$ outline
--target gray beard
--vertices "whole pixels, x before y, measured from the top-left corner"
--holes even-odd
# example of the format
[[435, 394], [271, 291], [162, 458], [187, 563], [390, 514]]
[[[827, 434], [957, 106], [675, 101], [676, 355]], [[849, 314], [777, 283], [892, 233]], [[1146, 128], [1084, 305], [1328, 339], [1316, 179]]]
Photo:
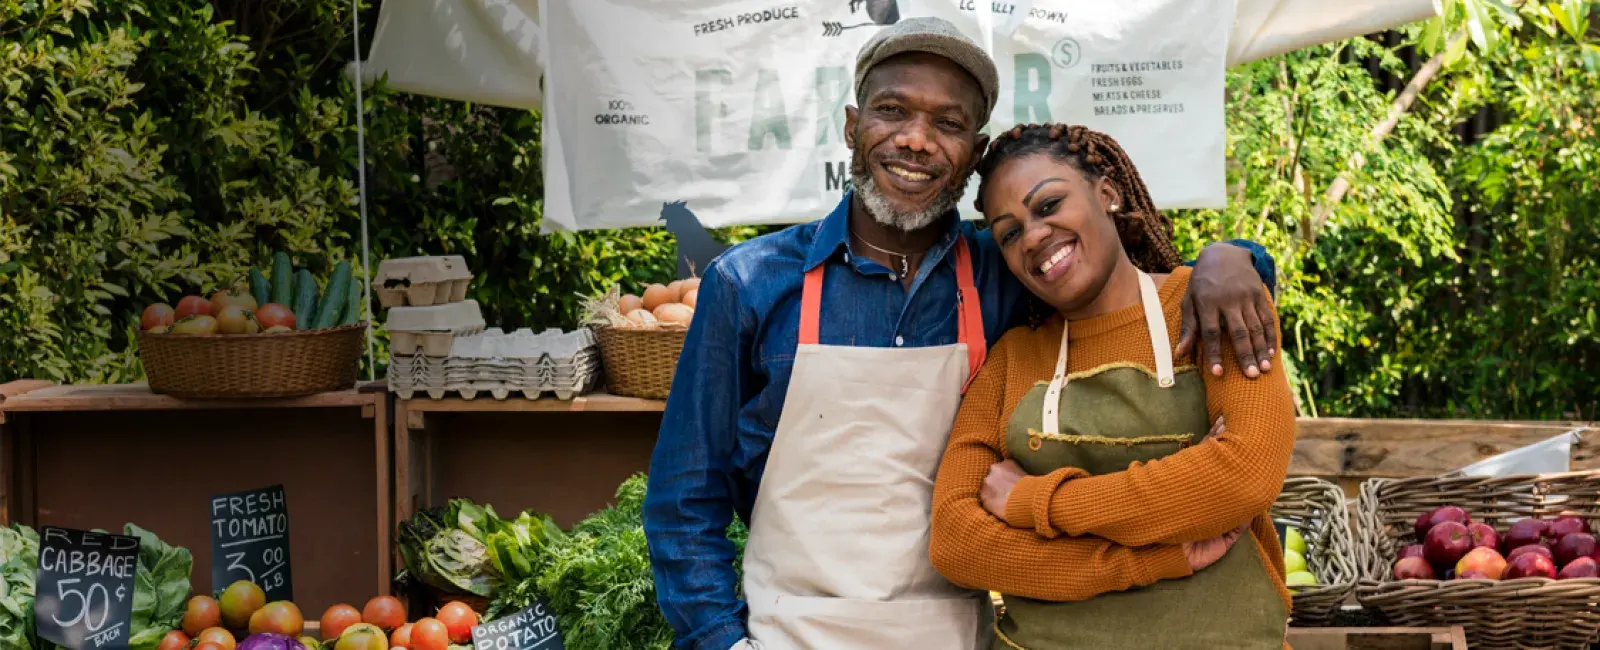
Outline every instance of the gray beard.
[[955, 207], [964, 192], [966, 182], [954, 182], [938, 193], [932, 204], [921, 210], [911, 211], [898, 211], [879, 189], [872, 175], [865, 168], [865, 164], [852, 164], [851, 181], [855, 192], [861, 198], [869, 213], [879, 224], [906, 232], [911, 232], [928, 227]]

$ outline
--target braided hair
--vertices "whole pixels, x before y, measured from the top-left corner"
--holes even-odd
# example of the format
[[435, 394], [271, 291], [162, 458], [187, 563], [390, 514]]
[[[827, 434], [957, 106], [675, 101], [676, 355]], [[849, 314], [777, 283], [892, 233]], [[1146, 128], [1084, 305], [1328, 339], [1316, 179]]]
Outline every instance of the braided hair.
[[1116, 187], [1125, 207], [1111, 213], [1121, 242], [1134, 265], [1147, 273], [1166, 273], [1181, 265], [1182, 260], [1172, 243], [1172, 224], [1169, 218], [1157, 210], [1139, 173], [1119, 144], [1109, 135], [1077, 125], [1053, 124], [1029, 124], [1017, 126], [995, 137], [976, 167], [981, 179], [975, 200], [976, 209], [981, 213], [990, 175], [1007, 159], [1035, 154], [1044, 154], [1074, 167], [1091, 182], [1105, 177]]

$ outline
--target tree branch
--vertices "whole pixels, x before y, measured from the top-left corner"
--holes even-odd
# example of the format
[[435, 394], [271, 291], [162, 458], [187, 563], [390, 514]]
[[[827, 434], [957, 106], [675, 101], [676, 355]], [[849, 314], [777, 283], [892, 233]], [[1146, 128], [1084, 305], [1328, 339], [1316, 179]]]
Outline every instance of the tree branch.
[[1446, 54], [1457, 41], [1467, 38], [1465, 32], [1459, 32], [1450, 39], [1452, 46], [1448, 46], [1424, 64], [1414, 75], [1391, 105], [1388, 115], [1370, 131], [1363, 149], [1352, 156], [1345, 169], [1336, 178], [1325, 193], [1323, 199], [1312, 211], [1311, 226], [1307, 236], [1309, 243], [1314, 243], [1317, 234], [1330, 218], [1334, 209], [1352, 187], [1351, 174], [1364, 167], [1366, 160], [1364, 152], [1379, 147], [1384, 139], [1396, 128], [1422, 91], [1442, 70]]

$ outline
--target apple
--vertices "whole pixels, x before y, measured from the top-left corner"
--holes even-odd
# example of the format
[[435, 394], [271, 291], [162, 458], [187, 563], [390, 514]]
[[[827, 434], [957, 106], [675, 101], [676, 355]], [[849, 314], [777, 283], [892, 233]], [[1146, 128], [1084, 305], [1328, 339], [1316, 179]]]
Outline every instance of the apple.
[[1425, 558], [1424, 547], [1422, 544], [1407, 545], [1399, 552], [1399, 558], [1416, 557], [1421, 558]]
[[1468, 529], [1473, 541], [1473, 547], [1485, 547], [1498, 550], [1500, 547], [1500, 538], [1497, 532], [1491, 525], [1481, 522], [1474, 522], [1468, 525]]
[[1465, 510], [1457, 506], [1442, 506], [1418, 518], [1414, 525], [1415, 530], [1419, 540], [1423, 540], [1432, 529], [1442, 523], [1453, 522], [1464, 526], [1471, 522], [1469, 515]]
[[1506, 556], [1508, 562], [1521, 555], [1532, 553], [1541, 555], [1554, 560], [1554, 556], [1551, 550], [1547, 547], [1541, 544], [1534, 544], [1530, 545], [1522, 546], [1512, 550], [1510, 554]]
[[1586, 578], [1593, 578], [1600, 577], [1600, 564], [1590, 557], [1581, 557], [1564, 566], [1558, 574], [1558, 579]]
[[1553, 550], [1554, 558], [1559, 565], [1564, 566], [1577, 559], [1594, 555], [1597, 549], [1597, 543], [1593, 535], [1583, 532], [1572, 532], [1559, 538]]
[[1471, 536], [1465, 524], [1452, 521], [1444, 521], [1433, 526], [1429, 531], [1424, 543], [1424, 558], [1435, 567], [1452, 567], [1473, 548]]
[[1505, 570], [1507, 562], [1495, 549], [1486, 547], [1477, 547], [1472, 549], [1458, 561], [1455, 567], [1456, 574], [1463, 577], [1470, 572], [1478, 572], [1490, 579], [1499, 579]]
[[1544, 541], [1545, 533], [1548, 527], [1548, 522], [1533, 518], [1526, 518], [1513, 523], [1509, 528], [1506, 534], [1502, 539], [1503, 550], [1510, 551], [1531, 544], [1539, 544]]
[[1563, 515], [1550, 521], [1545, 533], [1545, 537], [1558, 540], [1568, 534], [1577, 533], [1593, 533], [1585, 519], [1570, 515]]
[[1502, 579], [1512, 579], [1532, 577], [1556, 578], [1557, 570], [1553, 560], [1540, 554], [1532, 553], [1525, 553], [1509, 563], [1507, 569], [1502, 575]]
[[1433, 568], [1425, 559], [1418, 557], [1406, 557], [1396, 562], [1393, 569], [1394, 576], [1398, 580], [1432, 580], [1437, 578]]
[[1304, 556], [1292, 550], [1287, 550], [1284, 552], [1285, 560], [1285, 573], [1292, 573], [1302, 571], [1307, 571], [1307, 563]]
[[1480, 571], [1477, 571], [1467, 571], [1463, 572], [1458, 575], [1458, 579], [1492, 579], [1487, 575]]

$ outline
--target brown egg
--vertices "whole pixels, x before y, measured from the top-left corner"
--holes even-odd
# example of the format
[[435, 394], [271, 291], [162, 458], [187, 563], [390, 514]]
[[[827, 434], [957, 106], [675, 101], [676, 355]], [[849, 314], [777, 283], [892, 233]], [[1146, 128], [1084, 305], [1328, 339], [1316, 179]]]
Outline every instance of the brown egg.
[[618, 302], [617, 311], [623, 314], [628, 314], [632, 312], [643, 308], [643, 302], [641, 298], [632, 294], [622, 295]]
[[670, 293], [670, 300], [667, 302], [680, 302], [683, 289], [682, 288], [682, 281], [674, 281], [666, 285]]
[[688, 278], [690, 279], [683, 280], [680, 289], [681, 292], [688, 292], [697, 290], [701, 282], [700, 278]]
[[658, 307], [653, 313], [656, 319], [664, 324], [674, 324], [688, 326], [692, 321], [694, 310], [686, 305], [679, 303], [667, 303]]
[[683, 304], [691, 308], [695, 308], [697, 299], [698, 289], [690, 289], [685, 292], [680, 301]]
[[661, 305], [676, 301], [676, 297], [672, 290], [663, 285], [657, 284], [652, 284], [646, 288], [643, 293], [642, 304], [643, 309], [653, 311]]

